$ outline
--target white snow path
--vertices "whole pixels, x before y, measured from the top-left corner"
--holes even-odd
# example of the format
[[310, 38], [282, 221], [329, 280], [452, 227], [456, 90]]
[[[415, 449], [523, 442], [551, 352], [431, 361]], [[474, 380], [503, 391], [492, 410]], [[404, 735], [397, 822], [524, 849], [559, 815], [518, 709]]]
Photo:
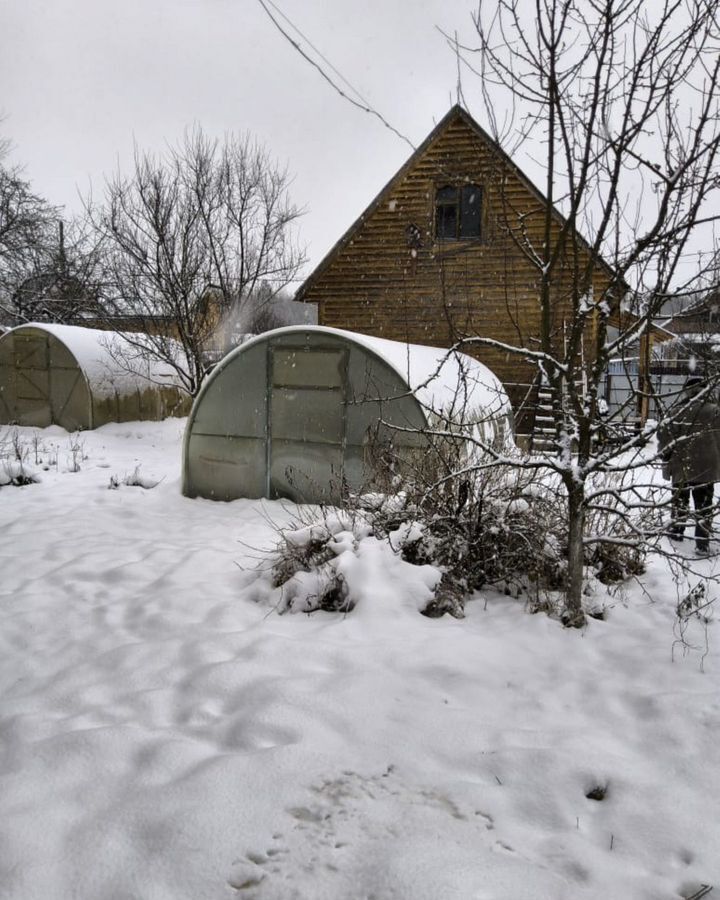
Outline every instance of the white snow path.
[[[675, 595], [667, 570], [655, 562], [644, 580], [648, 597], [635, 587], [612, 599], [609, 617], [581, 632], [566, 631], [544, 615], [528, 616], [517, 601], [491, 594], [470, 604], [466, 621], [427, 620], [399, 603], [388, 617], [376, 602], [349, 615], [277, 616], [262, 600], [263, 591], [238, 565], [252, 565], [274, 538], [268, 519], [284, 522], [289, 514], [277, 503], [191, 501], [179, 495], [181, 422], [108, 426], [83, 436], [87, 457], [78, 473], [50, 470], [36, 486], [0, 488], [0, 896], [20, 900], [197, 900], [238, 897], [254, 900], [376, 900], [626, 898], [671, 900], [710, 882], [720, 891], [720, 819], [714, 810], [720, 791], [720, 666], [710, 624], [711, 649], [702, 674], [697, 651], [671, 661]], [[110, 475], [128, 475], [140, 461], [143, 472], [163, 479], [157, 488], [107, 490]], [[42, 439], [66, 446], [65, 433], [49, 428]], [[584, 797], [595, 786], [608, 786], [602, 803]], [[375, 585], [379, 596], [403, 589], [391, 582]]]

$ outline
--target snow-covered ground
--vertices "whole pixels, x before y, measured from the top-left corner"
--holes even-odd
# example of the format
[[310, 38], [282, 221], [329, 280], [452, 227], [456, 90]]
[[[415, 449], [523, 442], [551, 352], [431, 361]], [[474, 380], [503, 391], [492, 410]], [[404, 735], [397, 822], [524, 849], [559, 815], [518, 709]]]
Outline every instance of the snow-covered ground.
[[[466, 620], [430, 620], [416, 613], [413, 594], [423, 587], [392, 570], [368, 574], [364, 599], [351, 614], [277, 615], [254, 572], [293, 510], [276, 503], [243, 501], [227, 504], [182, 498], [179, 481], [182, 422], [112, 425], [82, 435], [80, 471], [74, 472], [70, 436], [53, 427], [38, 433], [47, 470], [38, 484], [0, 489], [0, 896], [20, 900], [387, 900], [537, 900], [690, 897], [709, 884], [720, 897], [720, 647], [714, 622], [690, 621], [690, 641], [710, 652], [673, 650], [678, 592], [666, 564], [654, 560], [642, 582], [598, 599], [609, 615], [581, 631], [565, 630], [553, 619], [525, 613], [522, 602], [487, 592], [468, 604]], [[121, 484], [138, 467], [150, 489]], [[594, 788], [607, 789], [603, 800], [587, 799]], [[710, 572], [715, 561], [696, 564]]]

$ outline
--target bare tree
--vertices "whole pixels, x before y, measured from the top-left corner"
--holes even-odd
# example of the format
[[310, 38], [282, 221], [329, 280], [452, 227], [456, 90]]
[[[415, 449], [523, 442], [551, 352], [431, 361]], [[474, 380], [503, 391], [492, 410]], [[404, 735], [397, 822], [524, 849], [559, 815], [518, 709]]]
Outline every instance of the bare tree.
[[30, 183], [23, 176], [19, 167], [5, 165], [5, 159], [8, 149], [8, 141], [0, 141], [0, 311], [8, 318], [14, 320], [17, 313], [13, 300], [13, 295], [16, 288], [33, 270], [38, 259], [45, 251], [57, 211], [32, 190]]
[[[534, 214], [514, 210], [511, 195], [504, 196], [498, 229], [518, 248], [534, 273], [539, 333], [537, 344], [503, 345], [503, 350], [535, 365], [546, 392], [554, 435], [553, 447], [537, 464], [554, 472], [566, 494], [568, 514], [567, 622], [582, 623], [583, 558], [591, 542], [612, 537], [586, 534], [590, 512], [609, 500], [607, 488], [597, 487], [599, 474], [632, 470], [632, 454], [646, 442], [650, 432], [630, 433], [618, 428], [615, 442], [601, 443], [609, 426], [601, 391], [608, 362], [630, 354], [647, 353], [647, 334], [660, 308], [673, 291], [693, 288], [680, 265], [699, 232], [717, 219], [718, 153], [720, 146], [720, 30], [717, 0], [668, 0], [652, 8], [641, 0], [492, 0], [481, 0], [474, 21], [478, 41], [463, 51], [466, 62], [482, 76], [481, 91], [496, 141], [514, 154], [528, 149], [545, 172], [544, 190]], [[614, 498], [627, 505], [637, 500], [637, 485], [629, 479], [625, 488], [612, 487]], [[474, 335], [468, 343], [499, 346], [497, 342]], [[647, 404], [649, 384], [640, 384], [641, 403]], [[622, 313], [627, 300], [633, 314]]]
[[105, 256], [103, 242], [87, 218], [80, 215], [67, 223], [60, 218], [48, 225], [42, 241], [28, 254], [10, 292], [10, 296], [15, 322], [37, 321], [87, 325], [102, 318], [101, 296], [105, 277]]
[[[160, 157], [136, 150], [133, 174], [126, 177], [118, 174], [108, 181], [104, 206], [93, 211], [93, 218], [106, 243], [108, 272], [106, 306], [111, 324], [131, 342], [156, 358], [173, 365], [189, 393], [197, 393], [205, 374], [204, 349], [217, 326], [231, 311], [240, 309], [262, 285], [271, 285], [269, 300], [296, 276], [305, 258], [291, 231], [301, 211], [288, 200], [289, 174], [247, 136], [228, 135], [223, 142], [212, 141], [198, 128]], [[141, 339], [128, 326], [129, 321], [146, 332]], [[177, 341], [182, 346], [184, 357], [176, 355]]]

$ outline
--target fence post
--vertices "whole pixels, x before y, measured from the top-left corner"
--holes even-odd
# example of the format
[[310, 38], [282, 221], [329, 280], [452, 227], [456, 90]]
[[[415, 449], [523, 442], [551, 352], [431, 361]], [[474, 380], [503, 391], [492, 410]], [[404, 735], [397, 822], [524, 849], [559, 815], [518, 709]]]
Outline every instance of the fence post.
[[640, 424], [644, 426], [649, 414], [649, 405], [651, 385], [650, 384], [650, 359], [651, 339], [650, 334], [646, 332], [640, 337], [640, 353], [638, 379], [638, 404], [637, 408]]

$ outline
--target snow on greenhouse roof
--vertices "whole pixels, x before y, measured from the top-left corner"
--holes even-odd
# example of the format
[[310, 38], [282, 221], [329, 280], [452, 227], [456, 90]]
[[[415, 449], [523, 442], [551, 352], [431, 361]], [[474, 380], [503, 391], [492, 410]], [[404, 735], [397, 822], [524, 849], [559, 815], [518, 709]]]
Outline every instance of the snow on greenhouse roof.
[[373, 351], [401, 375], [422, 405], [431, 411], [464, 420], [472, 420], [479, 415], [484, 418], [489, 414], [501, 414], [510, 410], [510, 404], [502, 383], [488, 367], [468, 355], [455, 350], [412, 344], [342, 331], [338, 331], [342, 334]]
[[[13, 332], [31, 328], [49, 333], [63, 344], [72, 355], [83, 372], [94, 395], [100, 397], [129, 394], [136, 390], [144, 390], [153, 385], [179, 385], [178, 376], [169, 364], [147, 358], [139, 347], [120, 335], [109, 331], [52, 323], [30, 322], [14, 328]], [[138, 341], [142, 341], [143, 335], [137, 334]], [[177, 344], [178, 353], [183, 352]]]
[[455, 350], [406, 343], [323, 326], [301, 325], [280, 328], [260, 335], [237, 349], [241, 351], [258, 341], [281, 335], [312, 333], [334, 335], [341, 337], [372, 352], [398, 373], [421, 404], [426, 410], [451, 419], [458, 424], [469, 424], [486, 418], [510, 412], [511, 406], [502, 383], [488, 367], [468, 355]]

